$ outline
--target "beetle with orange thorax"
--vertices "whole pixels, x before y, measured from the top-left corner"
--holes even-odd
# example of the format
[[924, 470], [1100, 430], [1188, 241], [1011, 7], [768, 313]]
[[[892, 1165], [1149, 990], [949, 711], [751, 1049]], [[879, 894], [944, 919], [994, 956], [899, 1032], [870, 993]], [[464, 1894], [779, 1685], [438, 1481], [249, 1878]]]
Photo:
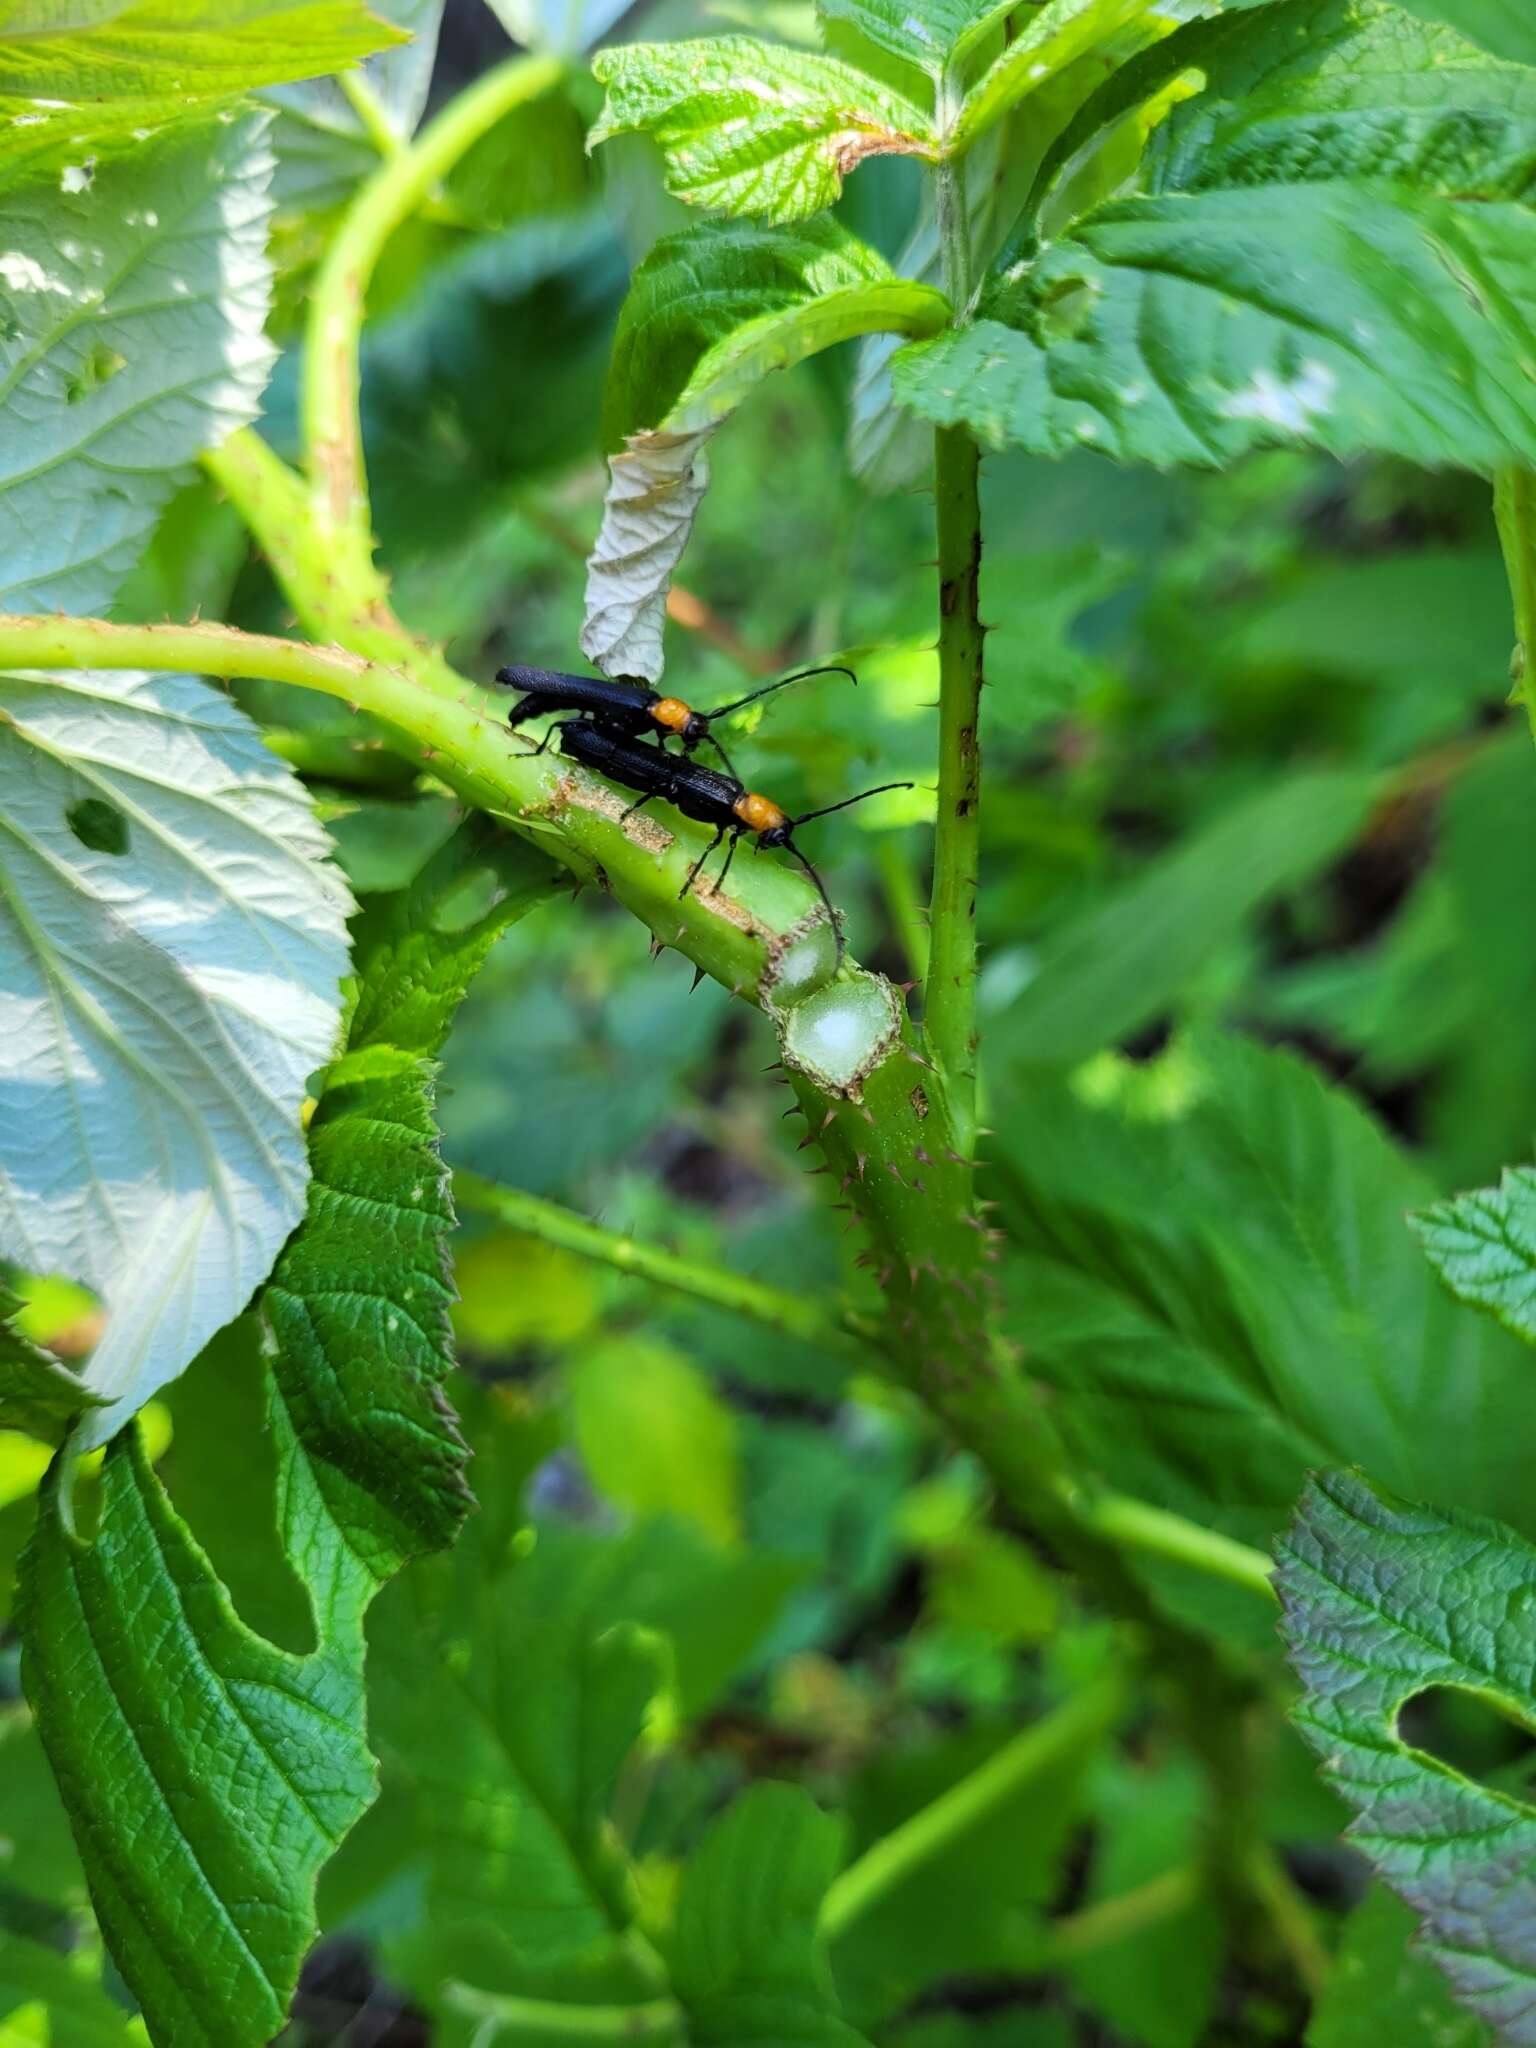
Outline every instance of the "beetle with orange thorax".
[[[517, 665], [499, 669], [495, 681], [520, 693], [507, 722], [514, 728], [543, 713], [572, 710], [608, 733], [633, 738], [656, 736], [663, 746], [669, 737], [676, 737], [685, 753], [691, 753], [706, 739], [732, 774], [730, 761], [711, 731], [711, 723], [795, 681], [823, 673], [842, 673], [854, 680], [851, 670], [836, 664], [797, 672], [707, 713], [696, 710], [680, 698], [661, 694], [641, 680], [587, 677]], [[548, 733], [538, 751], [550, 744]]]
[[565, 720], [556, 727], [562, 753], [637, 793], [624, 818], [657, 799], [670, 803], [686, 817], [714, 827], [714, 837], [689, 870], [679, 895], [687, 895], [694, 887], [707, 859], [728, 835], [731, 842], [714, 888], [722, 889], [741, 836], [752, 834], [759, 850], [766, 847], [785, 849], [801, 865], [821, 898], [834, 934], [839, 967], [845, 950], [840, 922], [819, 873], [795, 843], [793, 834], [799, 826], [888, 789], [912, 787], [909, 783], [888, 784], [795, 818], [770, 798], [748, 789], [739, 780], [608, 729], [588, 718]]

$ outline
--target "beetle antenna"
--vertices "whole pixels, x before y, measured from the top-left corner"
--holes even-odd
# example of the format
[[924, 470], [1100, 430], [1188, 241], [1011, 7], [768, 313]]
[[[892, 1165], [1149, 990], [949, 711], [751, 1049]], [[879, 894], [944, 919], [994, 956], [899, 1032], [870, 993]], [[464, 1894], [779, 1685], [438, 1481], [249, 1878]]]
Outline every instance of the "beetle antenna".
[[857, 677], [851, 669], [841, 664], [830, 664], [811, 668], [797, 672], [767, 685], [734, 702], [719, 706], [704, 715], [710, 719], [721, 717], [736, 711], [792, 683], [825, 673], [841, 673], [857, 686]]
[[811, 862], [791, 839], [783, 842], [784, 849], [790, 852], [802, 866], [811, 880], [827, 910], [836, 945], [835, 971], [840, 969], [844, 959], [845, 945], [840, 919], [818, 872]]
[[740, 784], [740, 778], [729, 757], [712, 732], [706, 732], [705, 737], [722, 762], [729, 777]]
[[790, 820], [792, 827], [797, 828], [802, 824], [848, 807], [874, 795], [897, 789], [910, 789], [915, 785], [908, 780], [874, 787], [837, 803]]

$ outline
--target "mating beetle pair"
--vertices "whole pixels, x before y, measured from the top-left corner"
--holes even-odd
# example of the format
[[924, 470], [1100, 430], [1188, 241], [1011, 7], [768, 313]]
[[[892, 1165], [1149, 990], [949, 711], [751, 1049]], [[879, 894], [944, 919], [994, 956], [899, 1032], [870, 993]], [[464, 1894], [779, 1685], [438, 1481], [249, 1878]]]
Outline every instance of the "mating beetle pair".
[[[706, 714], [642, 684], [513, 666], [499, 670], [495, 681], [523, 693], [508, 717], [512, 728], [541, 713], [569, 709], [583, 715], [558, 724], [560, 751], [639, 794], [625, 816], [658, 797], [670, 802], [686, 816], [715, 827], [715, 837], [690, 870], [680, 894], [687, 895], [708, 859], [728, 833], [731, 841], [716, 886], [724, 884], [739, 838], [750, 831], [758, 845], [786, 849], [804, 868], [827, 909], [841, 965], [844, 944], [839, 920], [818, 872], [793, 841], [798, 826], [888, 789], [911, 787], [906, 783], [887, 784], [798, 817], [790, 817], [774, 800], [746, 788], [710, 729], [713, 721], [806, 676], [835, 672], [853, 677], [850, 669], [832, 665], [798, 672]], [[707, 769], [690, 757], [705, 739], [716, 750], [729, 773]], [[667, 736], [677, 736], [684, 751], [676, 756], [664, 750]], [[652, 730], [659, 734], [655, 745], [641, 737]]]

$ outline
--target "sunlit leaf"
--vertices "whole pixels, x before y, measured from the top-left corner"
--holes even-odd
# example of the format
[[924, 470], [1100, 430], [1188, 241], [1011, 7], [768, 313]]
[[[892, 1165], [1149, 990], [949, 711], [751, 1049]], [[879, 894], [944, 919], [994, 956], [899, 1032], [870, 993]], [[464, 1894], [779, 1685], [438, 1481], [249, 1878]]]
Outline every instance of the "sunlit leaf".
[[7, 1035], [13, 1052], [0, 1085], [9, 1136], [0, 1173], [0, 1248], [35, 1272], [61, 1271], [87, 1284], [105, 1301], [109, 1321], [84, 1373], [88, 1388], [107, 1402], [86, 1421], [81, 1441], [100, 1444], [247, 1302], [303, 1211], [308, 1170], [300, 1116], [310, 1074], [331, 1052], [339, 1022], [348, 899], [305, 791], [229, 699], [192, 677], [62, 673], [0, 679], [0, 770], [8, 822], [0, 868]]
[[1149, 44], [1166, 35], [1179, 20], [1220, 5], [1220, 0], [1050, 0], [1026, 23], [967, 94], [948, 144], [954, 151], [964, 150], [1021, 100], [1048, 87], [1051, 81], [1075, 62], [1120, 38], [1120, 48], [1130, 54], [1123, 40], [1128, 31], [1137, 31]]
[[137, 154], [147, 130], [207, 112], [261, 86], [341, 70], [398, 39], [397, 33], [359, 0], [102, 0], [81, 9], [58, 5], [56, 0], [19, 0], [6, 11], [0, 50], [0, 189], [66, 161], [81, 170], [99, 165], [104, 153]]
[[270, 290], [267, 116], [179, 129], [136, 146], [133, 156], [105, 159], [84, 181], [54, 178], [0, 195], [0, 374], [6, 393], [0, 448], [0, 609], [92, 611], [107, 604], [196, 456], [253, 419], [274, 355], [264, 332]]
[[331, 1067], [311, 1126], [314, 1163], [307, 1216], [284, 1253], [265, 1301], [272, 1351], [269, 1418], [276, 1446], [278, 1531], [288, 1562], [311, 1598], [315, 1647], [303, 1655], [276, 1647], [246, 1626], [153, 1472], [135, 1425], [106, 1450], [99, 1526], [89, 1546], [71, 1528], [61, 1496], [66, 1467], [51, 1472], [22, 1570], [18, 1613], [26, 1688], [79, 1848], [102, 1931], [156, 2038], [195, 2048], [261, 2048], [282, 2028], [300, 1962], [315, 1935], [314, 1887], [319, 1871], [374, 1798], [376, 1772], [365, 1738], [363, 1617], [381, 1582], [410, 1554], [450, 1541], [468, 1506], [463, 1447], [439, 1388], [447, 1368], [446, 1177], [432, 1137], [430, 1064], [472, 973], [497, 933], [543, 890], [544, 863], [527, 853], [468, 917], [461, 887], [498, 868], [494, 838], [469, 827], [405, 896], [375, 907], [361, 922], [356, 953], [360, 985], [345, 1055]]
[[[1536, 460], [1536, 389], [1528, 373], [1536, 215], [1521, 204], [1536, 156], [1536, 94], [1530, 76], [1439, 30], [1408, 23], [1393, 8], [1344, 0], [1287, 0], [1170, 38], [1141, 82], [1150, 91], [1182, 63], [1198, 67], [1205, 90], [1173, 111], [1150, 148], [1137, 193], [1105, 200], [991, 279], [973, 326], [903, 352], [894, 365], [896, 395], [929, 419], [970, 424], [985, 440], [1057, 455], [1084, 445], [1127, 461], [1224, 465], [1252, 447], [1294, 440], [1344, 457], [1372, 447], [1419, 461], [1491, 469], [1513, 452]], [[1125, 90], [1113, 85], [1102, 107], [1106, 120], [1124, 107]], [[1092, 106], [1074, 133], [1091, 133]]]
[[594, 73], [607, 89], [607, 101], [590, 140], [595, 144], [627, 131], [654, 135], [666, 159], [668, 189], [694, 204], [778, 222], [801, 219], [834, 203], [846, 175], [867, 157], [888, 154], [933, 155], [932, 120], [919, 106], [892, 88], [828, 56], [735, 35], [696, 42], [627, 45], [604, 51], [594, 61]]

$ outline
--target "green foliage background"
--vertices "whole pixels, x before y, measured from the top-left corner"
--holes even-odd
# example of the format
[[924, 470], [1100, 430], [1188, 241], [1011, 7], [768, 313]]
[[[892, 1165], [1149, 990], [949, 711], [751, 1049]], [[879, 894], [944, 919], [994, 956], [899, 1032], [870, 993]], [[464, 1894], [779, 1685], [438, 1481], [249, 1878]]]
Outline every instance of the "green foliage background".
[[[14, 1360], [32, 1435], [0, 1437], [0, 1580], [42, 1515], [0, 1661], [0, 2044], [86, 2048], [144, 2038], [118, 1971], [156, 1981], [167, 2042], [218, 2040], [223, 2022], [165, 1959], [191, 1946], [248, 1999], [251, 2034], [297, 2048], [650, 2040], [739, 2048], [1472, 2048], [1536, 2038], [1518, 1998], [1536, 1869], [1530, 1766], [1536, 1224], [1536, 761], [1509, 699], [1510, 607], [1488, 488], [1405, 427], [1322, 452], [1222, 443], [1229, 469], [1120, 467], [1025, 384], [1030, 444], [983, 465], [986, 785], [981, 870], [984, 1192], [1003, 1233], [1002, 1315], [1075, 1458], [1112, 1487], [1281, 1559], [1303, 1710], [1267, 1603], [1167, 1557], [1129, 1565], [1141, 1619], [1128, 1625], [1001, 1501], [983, 1463], [828, 1325], [742, 1316], [686, 1287], [656, 1288], [562, 1240], [540, 1202], [791, 1296], [878, 1310], [879, 1284], [832, 1228], [762, 1022], [596, 890], [571, 903], [540, 856], [482, 824], [339, 702], [276, 681], [231, 687], [312, 789], [361, 910], [347, 1049], [315, 1091], [310, 1209], [258, 1308], [220, 1335], [80, 1495], [107, 1541], [77, 1552], [38, 1444], [54, 1424], [34, 1341], [78, 1355], [88, 1304], [27, 1276]], [[399, 616], [473, 678], [506, 661], [576, 668], [583, 558], [603, 500], [604, 380], [631, 266], [688, 218], [638, 135], [585, 153], [601, 93], [582, 70], [494, 127], [387, 248], [368, 303], [362, 420], [379, 556]], [[929, 497], [873, 493], [850, 475], [843, 436], [862, 366], [846, 345], [758, 385], [720, 436], [670, 635], [669, 690], [707, 707], [790, 665], [838, 654], [859, 673], [790, 690], [736, 727], [731, 752], [795, 811], [898, 777], [917, 793], [812, 829], [861, 961], [921, 984], [937, 681]], [[286, 598], [213, 481], [185, 477], [125, 518], [117, 619], [217, 617], [254, 632], [289, 631]], [[277, 362], [261, 432], [296, 453], [299, 318], [362, 137], [279, 84]], [[862, 165], [835, 217], [894, 265], [915, 225], [919, 168], [894, 156]], [[648, 41], [745, 28], [808, 41], [808, 11], [658, 0]], [[436, 99], [504, 53], [494, 24], [449, 8]], [[165, 1638], [113, 1635], [154, 1555], [186, 1598]], [[1412, 11], [1536, 61], [1523, 18], [1462, 0]], [[1425, 1783], [1436, 1834], [1492, 1841], [1489, 1866], [1416, 1868]], [[367, 1735], [294, 1772], [318, 1725], [356, 1721], [354, 1655], [367, 1629]], [[969, 383], [976, 328], [943, 337], [908, 376]], [[70, 1612], [20, 1690], [17, 1644], [29, 1604]], [[140, 1925], [105, 1961], [85, 1882]], [[1307, 1476], [1347, 1466], [1438, 1516], [1432, 1536], [1355, 1479]], [[276, 1994], [311, 1933], [300, 1873], [323, 1930], [290, 2014]], [[346, 10], [313, 6], [293, 28], [350, 54]], [[128, 1863], [119, 1844], [162, 1798], [176, 1825]], [[1186, 219], [1173, 123], [1156, 207]], [[906, 1844], [866, 1898], [847, 1883], [890, 1843]], [[253, 84], [209, 63], [209, 110]], [[146, 1775], [125, 1793], [101, 1761], [130, 1749]], [[1160, 463], [1191, 452], [1129, 436], [1118, 452]], [[988, 1803], [954, 1820], [944, 1795], [980, 1781]], [[33, 1716], [77, 1811], [72, 1842]], [[836, 182], [794, 186], [793, 211], [836, 198]], [[1536, 129], [1529, 73], [1505, 113]], [[1363, 1808], [1367, 1855], [1338, 1840]], [[60, 598], [39, 570], [25, 609]]]

